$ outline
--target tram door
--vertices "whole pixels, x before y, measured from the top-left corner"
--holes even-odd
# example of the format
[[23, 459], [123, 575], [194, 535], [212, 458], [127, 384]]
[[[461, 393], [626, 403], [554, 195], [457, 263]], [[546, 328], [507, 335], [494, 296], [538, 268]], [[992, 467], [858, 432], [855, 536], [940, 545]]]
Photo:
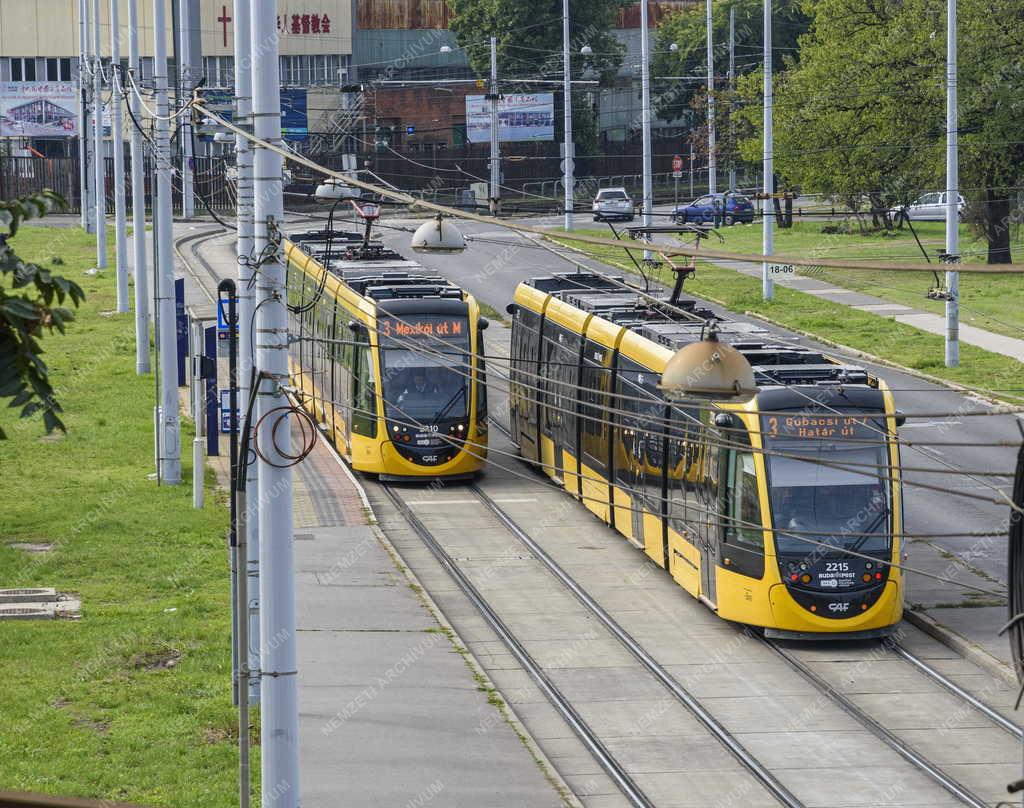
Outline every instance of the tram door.
[[[577, 375], [581, 340], [579, 335], [553, 324], [545, 326], [543, 345], [544, 360], [541, 371], [544, 381], [544, 392], [541, 418], [542, 436], [547, 439], [540, 442], [541, 460], [547, 473], [560, 482], [571, 492], [578, 492], [578, 465], [566, 457], [567, 453], [578, 459], [576, 443], [576, 417], [578, 393], [578, 380]], [[572, 467], [565, 468], [568, 461]]]
[[521, 457], [529, 461], [539, 461], [539, 426], [538, 421], [540, 380], [538, 374], [541, 345], [540, 333], [541, 319], [538, 314], [522, 306], [515, 306], [512, 336], [512, 352], [510, 400], [511, 427], [514, 441], [519, 445]]
[[717, 604], [716, 581], [717, 568], [720, 561], [719, 552], [718, 501], [720, 454], [706, 427], [701, 432], [700, 454], [698, 470], [697, 493], [697, 513], [696, 526], [701, 555], [701, 588], [702, 594], [710, 604]]

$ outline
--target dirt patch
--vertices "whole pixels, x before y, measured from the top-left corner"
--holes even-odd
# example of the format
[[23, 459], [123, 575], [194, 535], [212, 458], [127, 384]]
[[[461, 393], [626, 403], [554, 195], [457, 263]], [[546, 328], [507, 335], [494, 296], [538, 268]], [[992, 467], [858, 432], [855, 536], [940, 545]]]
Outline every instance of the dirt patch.
[[143, 669], [149, 671], [168, 669], [176, 667], [182, 654], [178, 649], [170, 648], [160, 648], [134, 654], [129, 660], [129, 664], [136, 669]]

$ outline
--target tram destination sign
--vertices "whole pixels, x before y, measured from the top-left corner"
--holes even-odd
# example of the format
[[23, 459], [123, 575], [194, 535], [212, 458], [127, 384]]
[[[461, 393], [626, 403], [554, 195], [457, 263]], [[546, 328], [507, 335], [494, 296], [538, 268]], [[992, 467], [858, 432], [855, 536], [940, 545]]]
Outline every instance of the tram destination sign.
[[876, 422], [876, 418], [866, 414], [848, 414], [816, 413], [778, 415], [767, 413], [764, 415], [765, 433], [768, 438], [792, 438], [812, 440], [822, 440], [852, 438], [876, 438], [880, 427]]
[[387, 337], [397, 337], [406, 338], [419, 336], [449, 338], [460, 338], [467, 334], [467, 322], [464, 318], [431, 316], [423, 318], [405, 317], [401, 319], [389, 318], [382, 318], [379, 322], [380, 333]]

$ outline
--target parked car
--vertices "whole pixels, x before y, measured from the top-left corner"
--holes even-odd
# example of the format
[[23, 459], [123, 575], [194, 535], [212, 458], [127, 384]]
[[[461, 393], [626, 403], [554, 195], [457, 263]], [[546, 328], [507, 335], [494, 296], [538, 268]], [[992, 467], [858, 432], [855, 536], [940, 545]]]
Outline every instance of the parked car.
[[755, 213], [754, 207], [749, 198], [741, 194], [728, 192], [705, 195], [688, 204], [677, 206], [673, 212], [674, 221], [678, 223], [713, 223], [718, 216], [726, 226], [739, 222], [752, 224]]
[[[902, 205], [894, 208], [889, 212], [894, 218], [899, 215], [904, 214], [913, 221], [944, 221], [946, 217], [947, 192], [932, 192], [923, 195], [908, 205]], [[966, 203], [962, 195], [958, 195], [958, 218], [963, 219]]]
[[624, 188], [607, 188], [599, 190], [592, 203], [593, 221], [603, 221], [615, 219], [630, 221], [634, 220], [634, 203]]

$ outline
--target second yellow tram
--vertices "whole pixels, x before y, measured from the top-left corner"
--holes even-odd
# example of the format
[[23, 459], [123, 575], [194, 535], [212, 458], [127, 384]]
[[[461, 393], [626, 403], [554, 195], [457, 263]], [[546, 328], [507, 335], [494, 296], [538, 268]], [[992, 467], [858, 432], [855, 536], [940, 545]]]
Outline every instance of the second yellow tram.
[[620, 280], [597, 274], [563, 273], [520, 283], [509, 311], [513, 315], [510, 405], [512, 437], [523, 455], [666, 570], [684, 589], [726, 619], [765, 628], [769, 636], [850, 638], [885, 635], [901, 618], [903, 598], [900, 568], [902, 503], [895, 403], [884, 382], [861, 369], [804, 347], [775, 344], [765, 329], [741, 322], [719, 322], [719, 337], [742, 352], [754, 368], [759, 393], [746, 405], [671, 405], [656, 388], [666, 364], [678, 348], [701, 339], [712, 315], [689, 301], [661, 301], [631, 290]]

